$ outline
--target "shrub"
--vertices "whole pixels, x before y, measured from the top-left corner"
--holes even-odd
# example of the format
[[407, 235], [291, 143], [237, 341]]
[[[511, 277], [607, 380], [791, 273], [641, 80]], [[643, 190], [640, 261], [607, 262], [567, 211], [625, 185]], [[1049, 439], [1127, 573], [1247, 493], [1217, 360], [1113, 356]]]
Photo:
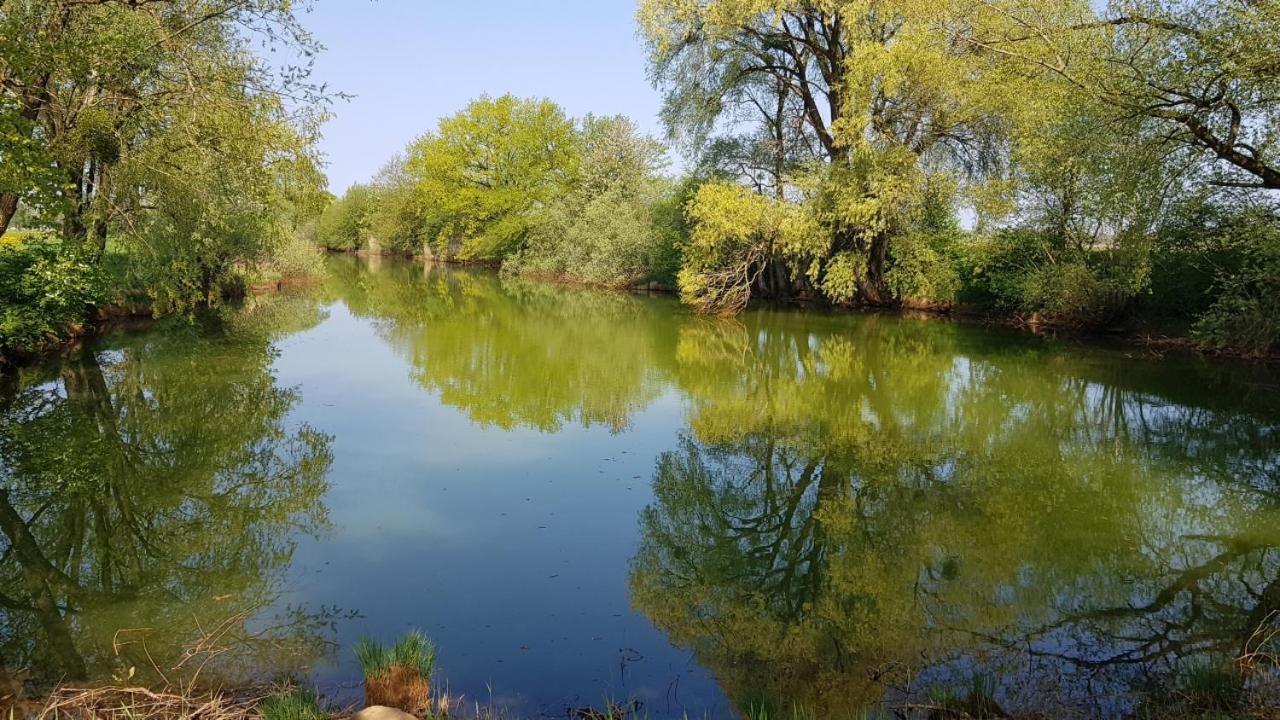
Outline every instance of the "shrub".
[[510, 269], [519, 273], [548, 274], [606, 286], [625, 286], [649, 276], [652, 258], [659, 252], [660, 237], [654, 228], [649, 210], [642, 201], [614, 189], [589, 200], [577, 211], [566, 205], [559, 205], [545, 213], [530, 234], [528, 247], [509, 262]]
[[1200, 341], [1219, 349], [1231, 348], [1260, 355], [1280, 346], [1280, 223], [1272, 222], [1253, 222], [1241, 229], [1248, 234], [1240, 240], [1241, 261], [1237, 267], [1219, 271], [1210, 292], [1212, 299], [1210, 306], [1194, 325], [1193, 332]]
[[44, 242], [0, 243], [0, 352], [35, 348], [46, 342], [68, 338], [71, 326], [84, 322], [90, 309], [105, 301], [105, 283], [100, 270], [92, 264], [73, 255], [59, 252], [58, 246]]
[[915, 233], [896, 238], [890, 246], [886, 281], [892, 293], [899, 299], [935, 302], [948, 304], [954, 302], [960, 290], [960, 275], [956, 268], [955, 248], [956, 238], [954, 233], [941, 232], [937, 233]]
[[686, 178], [673, 187], [654, 204], [652, 215], [657, 238], [650, 264], [650, 278], [670, 287], [675, 287], [677, 275], [683, 263], [683, 252], [693, 231], [685, 210], [697, 192], [700, 182], [695, 178]]
[[324, 259], [318, 248], [296, 233], [290, 233], [278, 247], [274, 248], [270, 256], [261, 268], [278, 275], [282, 278], [312, 278], [321, 276], [324, 272]]
[[1148, 285], [1147, 254], [1141, 244], [1127, 239], [1116, 240], [1112, 248], [1091, 251], [1069, 245], [1047, 232], [1030, 229], [1013, 229], [958, 244], [959, 301], [983, 308], [1004, 312], [1039, 313], [1050, 319], [1080, 325], [1100, 325], [1115, 320]]

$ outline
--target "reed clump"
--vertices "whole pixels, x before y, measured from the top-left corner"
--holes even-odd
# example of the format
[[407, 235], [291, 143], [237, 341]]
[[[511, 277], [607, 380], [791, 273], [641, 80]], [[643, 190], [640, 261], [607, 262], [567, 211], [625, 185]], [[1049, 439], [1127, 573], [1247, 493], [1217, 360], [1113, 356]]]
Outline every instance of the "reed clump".
[[415, 630], [408, 633], [389, 647], [367, 638], [361, 640], [354, 649], [364, 677], [364, 696], [366, 706], [380, 705], [399, 709], [421, 717], [431, 709], [431, 676], [435, 668], [436, 654], [434, 646], [420, 631]]

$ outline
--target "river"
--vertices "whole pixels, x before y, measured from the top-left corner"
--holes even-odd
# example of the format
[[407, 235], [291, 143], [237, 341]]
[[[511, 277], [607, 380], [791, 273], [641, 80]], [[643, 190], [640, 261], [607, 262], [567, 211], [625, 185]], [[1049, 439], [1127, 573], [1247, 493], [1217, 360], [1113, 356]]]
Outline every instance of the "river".
[[0, 385], [0, 662], [29, 685], [79, 678], [139, 682], [293, 672], [341, 702], [358, 698], [358, 673], [349, 649], [361, 635], [388, 640], [416, 626], [439, 645], [438, 688], [526, 716], [563, 716], [570, 707], [637, 700], [651, 717], [726, 717], [749, 704], [847, 717], [861, 709], [985, 701], [1011, 713], [1055, 708], [1064, 715], [1119, 717], [1242, 655], [1269, 652], [1280, 600], [1280, 379], [1266, 368], [1144, 353], [941, 320], [760, 308], [735, 319], [697, 318], [671, 298], [616, 294], [394, 260], [332, 257], [324, 286], [101, 337], [84, 349], [25, 369]]

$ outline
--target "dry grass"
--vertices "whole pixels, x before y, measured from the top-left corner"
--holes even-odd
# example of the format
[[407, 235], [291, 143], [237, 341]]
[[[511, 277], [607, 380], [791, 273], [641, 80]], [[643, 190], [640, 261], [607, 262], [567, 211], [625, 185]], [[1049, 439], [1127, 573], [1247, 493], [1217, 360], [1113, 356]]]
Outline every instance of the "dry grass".
[[139, 687], [72, 688], [66, 686], [55, 691], [33, 717], [37, 720], [180, 720], [257, 720], [261, 717], [258, 708], [261, 703], [278, 692], [276, 688], [245, 689], [234, 692], [220, 692], [195, 695], [171, 692], [159, 692]]

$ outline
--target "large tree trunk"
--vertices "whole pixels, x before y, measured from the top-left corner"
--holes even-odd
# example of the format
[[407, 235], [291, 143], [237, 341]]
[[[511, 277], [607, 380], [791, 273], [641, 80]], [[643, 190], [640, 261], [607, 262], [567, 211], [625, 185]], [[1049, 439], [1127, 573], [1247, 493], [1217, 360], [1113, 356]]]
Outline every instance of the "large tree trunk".
[[887, 285], [885, 275], [885, 267], [887, 258], [888, 238], [883, 234], [878, 234], [873, 239], [867, 251], [867, 261], [866, 276], [859, 284], [860, 299], [866, 304], [879, 306], [890, 305], [894, 303], [894, 299]]

